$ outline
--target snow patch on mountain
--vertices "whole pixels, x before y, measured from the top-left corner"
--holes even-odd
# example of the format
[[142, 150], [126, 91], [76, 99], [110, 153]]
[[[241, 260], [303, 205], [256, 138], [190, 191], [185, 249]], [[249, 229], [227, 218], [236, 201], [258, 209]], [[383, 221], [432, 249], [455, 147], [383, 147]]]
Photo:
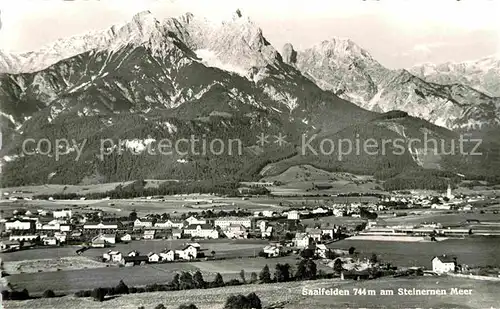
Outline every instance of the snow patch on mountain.
[[247, 76], [247, 71], [242, 67], [237, 66], [227, 63], [223, 63], [218, 57], [216, 52], [208, 49], [199, 49], [195, 51], [197, 57], [202, 58], [202, 62], [205, 66], [218, 68], [222, 70], [232, 72], [237, 74], [241, 76]]

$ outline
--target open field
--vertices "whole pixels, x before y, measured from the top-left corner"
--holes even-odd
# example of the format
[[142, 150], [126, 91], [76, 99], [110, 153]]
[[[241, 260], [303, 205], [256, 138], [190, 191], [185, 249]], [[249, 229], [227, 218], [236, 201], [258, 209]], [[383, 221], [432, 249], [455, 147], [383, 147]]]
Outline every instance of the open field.
[[58, 259], [51, 259], [29, 260], [16, 261], [4, 262], [4, 269], [7, 273], [11, 274], [44, 272], [51, 272], [61, 270], [61, 271], [82, 269], [107, 267], [107, 264], [99, 262], [83, 256], [76, 256], [74, 257], [65, 257]]
[[[426, 237], [408, 236], [393, 236], [371, 235], [357, 235], [347, 238], [350, 240], [362, 240], [381, 241], [385, 241], [406, 242], [429, 242], [432, 240], [428, 240]], [[436, 240], [439, 241], [447, 240], [449, 238], [441, 237], [437, 237]]]
[[[467, 220], [491, 221], [495, 221], [500, 222], [500, 213], [495, 214], [488, 210], [487, 213], [481, 213], [477, 210], [472, 213], [469, 212], [465, 213], [457, 213], [459, 212], [450, 213], [450, 211], [442, 211], [428, 210], [418, 215], [412, 215], [393, 217], [395, 216], [382, 217], [388, 225], [411, 224], [418, 224], [424, 222], [433, 222], [440, 223], [444, 226], [451, 225], [458, 225], [463, 223]], [[411, 210], [407, 212], [411, 212]]]
[[[225, 301], [230, 295], [255, 292], [262, 301], [264, 306], [271, 304], [280, 303], [284, 304], [284, 309], [292, 309], [317, 308], [321, 309], [374, 308], [448, 308], [475, 309], [498, 308], [498, 296], [500, 289], [499, 283], [484, 281], [476, 281], [467, 279], [447, 277], [421, 277], [417, 278], [388, 278], [366, 281], [341, 281], [337, 279], [258, 285], [249, 285], [228, 287], [215, 289], [163, 292], [123, 295], [100, 303], [87, 298], [77, 298], [71, 296], [49, 299], [39, 299], [24, 301], [8, 301], [4, 303], [5, 309], [22, 309], [26, 308], [51, 309], [83, 308], [90, 309], [112, 308], [135, 309], [141, 306], [150, 309], [161, 303], [168, 309], [177, 309], [180, 304], [195, 303], [199, 309], [222, 309]], [[449, 295], [439, 296], [420, 296], [398, 295], [398, 288], [411, 289], [445, 289]], [[340, 289], [349, 291], [351, 295], [341, 296], [314, 296], [302, 295], [303, 288], [311, 289]], [[394, 296], [363, 296], [353, 295], [355, 288], [373, 289], [379, 295], [381, 289], [394, 291]], [[472, 296], [450, 295], [450, 288], [472, 289]]]
[[[211, 255], [211, 250], [215, 251], [217, 257], [255, 256], [268, 242], [261, 240], [237, 240], [219, 239], [217, 240], [201, 240], [197, 242], [200, 243], [202, 251], [207, 255]], [[166, 248], [173, 249], [185, 243], [191, 241], [184, 239], [177, 240], [149, 240], [133, 241], [129, 243], [120, 243], [110, 248], [92, 248], [84, 252], [83, 256], [91, 257], [100, 256], [109, 250], [120, 251], [125, 254], [133, 250], [137, 250], [142, 254], [147, 254], [150, 252], [159, 252]], [[24, 250], [3, 254], [1, 258], [5, 261], [15, 261], [39, 259], [55, 259], [65, 257], [76, 257], [76, 250], [80, 248], [79, 246], [67, 246], [59, 248], [41, 248]]]
[[207, 195], [187, 195], [185, 196], [167, 196], [160, 199], [149, 199], [143, 198], [127, 199], [105, 200], [56, 200], [52, 201], [42, 200], [33, 200], [29, 201], [25, 200], [14, 201], [6, 200], [0, 200], [0, 206], [4, 211], [4, 215], [7, 216], [11, 214], [13, 210], [20, 209], [35, 211], [39, 209], [51, 210], [64, 208], [77, 209], [81, 213], [89, 212], [99, 210], [120, 216], [127, 216], [131, 211], [136, 211], [139, 216], [143, 216], [154, 213], [159, 214], [167, 213], [175, 216], [182, 213], [193, 212], [199, 212], [210, 209], [214, 211], [242, 209], [252, 212], [256, 211], [271, 210], [281, 211], [293, 207], [306, 205], [313, 206], [321, 206], [327, 203], [377, 202], [379, 198], [371, 197], [304, 197], [300, 196], [294, 197], [253, 197], [243, 200], [240, 198], [218, 197]]
[[355, 247], [357, 252], [362, 256], [369, 257], [372, 253], [376, 253], [380, 260], [384, 262], [388, 262], [398, 266], [423, 266], [427, 268], [431, 268], [431, 259], [435, 256], [444, 254], [456, 256], [459, 264], [476, 265], [484, 266], [489, 265], [500, 266], [500, 246], [498, 246], [500, 238], [473, 237], [462, 239], [450, 239], [438, 242], [398, 242], [363, 240], [353, 240], [347, 239], [329, 244], [328, 247], [335, 248], [344, 248]]
[[[276, 263], [289, 263], [295, 272], [298, 261], [294, 256], [269, 259], [261, 258], [249, 258], [213, 261], [155, 264], [150, 264], [142, 266], [126, 267], [110, 267], [106, 268], [40, 273], [18, 274], [10, 276], [8, 280], [16, 289], [26, 288], [32, 293], [41, 293], [47, 289], [62, 292], [74, 292], [84, 289], [91, 289], [100, 286], [104, 287], [115, 286], [121, 280], [132, 286], [138, 286], [156, 283], [168, 283], [176, 273], [183, 271], [193, 272], [200, 269], [206, 281], [214, 280], [216, 272], [221, 272], [225, 281], [240, 278], [239, 274], [242, 269], [246, 272], [246, 278], [249, 279], [251, 272], [259, 273], [266, 264], [273, 274]], [[330, 268], [318, 262], [318, 268], [331, 273]]]
[[[308, 194], [331, 194], [343, 192], [357, 192], [361, 193], [372, 192], [381, 192], [381, 185], [377, 183], [372, 176], [356, 175], [348, 173], [330, 172], [316, 168], [310, 165], [297, 165], [289, 168], [280, 174], [271, 176], [266, 176], [261, 180], [271, 182], [278, 181], [283, 185], [269, 188], [273, 195], [278, 195], [295, 194], [299, 195]], [[331, 188], [320, 190], [313, 188], [313, 183], [332, 186]]]

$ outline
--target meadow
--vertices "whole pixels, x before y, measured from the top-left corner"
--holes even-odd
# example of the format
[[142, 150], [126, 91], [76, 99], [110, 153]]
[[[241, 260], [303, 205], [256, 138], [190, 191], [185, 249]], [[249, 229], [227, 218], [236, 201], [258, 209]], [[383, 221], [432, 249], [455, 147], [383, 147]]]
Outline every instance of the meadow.
[[353, 240], [347, 239], [327, 245], [331, 248], [345, 248], [355, 247], [360, 256], [370, 257], [374, 252], [381, 261], [391, 263], [398, 266], [423, 266], [430, 270], [431, 266], [431, 259], [435, 256], [444, 254], [456, 256], [459, 264], [475, 265], [482, 266], [491, 265], [500, 266], [500, 238], [488, 237], [472, 237], [463, 239], [452, 239], [436, 242], [405, 242], [383, 241], [361, 240]]
[[[500, 284], [493, 282], [447, 277], [420, 277], [416, 278], [387, 278], [365, 281], [343, 281], [336, 279], [281, 283], [236, 286], [213, 289], [147, 293], [123, 295], [100, 303], [87, 298], [77, 298], [70, 296], [48, 299], [39, 299], [24, 301], [8, 301], [3, 303], [6, 309], [22, 309], [26, 308], [51, 309], [83, 308], [90, 309], [112, 308], [135, 309], [142, 305], [147, 309], [152, 308], [161, 303], [168, 309], [177, 309], [180, 304], [193, 303], [200, 309], [222, 309], [226, 300], [230, 295], [254, 292], [259, 296], [264, 306], [279, 304], [285, 309], [302, 309], [306, 308], [333, 309], [362, 308], [450, 308], [473, 309], [498, 308], [498, 295], [500, 291]], [[374, 289], [377, 293], [382, 289], [396, 291], [394, 296], [356, 296], [352, 294], [345, 296], [315, 296], [301, 295], [304, 287], [308, 289], [334, 288], [345, 289], [351, 291], [356, 288]], [[397, 295], [397, 288], [440, 289], [446, 289], [457, 288], [472, 289], [472, 296], [447, 295], [443, 296], [413, 296]]]
[[[275, 265], [279, 263], [289, 263], [292, 267], [292, 272], [296, 271], [296, 264], [300, 261], [292, 256], [284, 257], [268, 259], [259, 257], [255, 258], [248, 258], [195, 262], [168, 263], [162, 264], [150, 264], [142, 266], [126, 267], [109, 267], [97, 269], [89, 269], [36, 273], [17, 274], [9, 276], [9, 282], [17, 289], [25, 288], [33, 294], [39, 294], [48, 288], [61, 293], [75, 292], [79, 290], [92, 289], [98, 287], [108, 287], [115, 286], [121, 279], [130, 286], [140, 286], [157, 283], [164, 284], [170, 282], [175, 274], [184, 271], [194, 272], [200, 270], [206, 281], [212, 281], [217, 273], [221, 273], [225, 282], [234, 279], [240, 279], [240, 271], [245, 270], [246, 280], [250, 279], [251, 272], [259, 273], [265, 265], [269, 266], [271, 273], [274, 273]], [[326, 272], [331, 272], [331, 268], [317, 262], [318, 268]]]

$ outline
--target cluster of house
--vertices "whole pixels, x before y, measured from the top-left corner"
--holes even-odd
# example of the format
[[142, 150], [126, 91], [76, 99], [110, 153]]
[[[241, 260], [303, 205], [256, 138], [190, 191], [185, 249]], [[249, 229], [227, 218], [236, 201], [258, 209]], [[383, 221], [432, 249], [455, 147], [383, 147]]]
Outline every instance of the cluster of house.
[[454, 195], [452, 192], [451, 186], [449, 185], [445, 194], [438, 196], [415, 194], [410, 195], [412, 196], [402, 195], [392, 195], [381, 199], [381, 202], [393, 202], [405, 204], [410, 208], [413, 206], [420, 207], [429, 207], [432, 209], [448, 210], [471, 211], [474, 207], [470, 203], [483, 200], [485, 197], [481, 195], [470, 196], [460, 195]]
[[230, 239], [243, 239], [248, 237], [248, 230], [252, 228], [253, 219], [246, 217], [223, 217], [212, 220], [210, 220], [192, 216], [184, 220], [177, 220], [156, 221], [152, 219], [148, 219], [138, 218], [133, 222], [134, 230], [143, 230], [142, 239], [153, 239], [157, 238], [157, 233], [166, 230], [170, 230], [172, 239], [189, 238], [217, 239], [223, 236]]
[[29, 241], [34, 241], [38, 239], [46, 245], [54, 245], [66, 242], [72, 230], [72, 226], [70, 223], [70, 219], [73, 211], [65, 209], [66, 210], [54, 210], [51, 217], [48, 217], [49, 212], [45, 210], [38, 210], [35, 214], [28, 210], [21, 216], [17, 215], [15, 210], [14, 213], [14, 217], [7, 220], [0, 218], [0, 232], [8, 232], [10, 235], [8, 240], [12, 242]]
[[108, 262], [118, 263], [125, 266], [143, 265], [144, 264], [151, 263], [170, 262], [178, 260], [189, 261], [195, 259], [200, 256], [201, 246], [197, 243], [187, 243], [175, 249], [165, 249], [158, 253], [151, 252], [146, 255], [142, 255], [136, 250], [132, 251], [125, 255], [118, 251], [114, 251], [110, 250], [102, 255], [103, 261]]

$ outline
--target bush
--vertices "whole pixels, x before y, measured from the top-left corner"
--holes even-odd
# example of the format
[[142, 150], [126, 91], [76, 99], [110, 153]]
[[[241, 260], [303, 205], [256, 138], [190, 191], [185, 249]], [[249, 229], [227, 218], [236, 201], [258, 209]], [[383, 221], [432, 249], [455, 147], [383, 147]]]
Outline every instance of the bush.
[[2, 291], [2, 296], [4, 300], [26, 300], [30, 298], [29, 293], [27, 289], [23, 289], [22, 291]]
[[163, 304], [159, 304], [155, 307], [153, 308], [155, 309], [166, 309], [166, 308]]
[[224, 309], [262, 309], [262, 305], [260, 300], [258, 296], [254, 293], [250, 294], [246, 296], [242, 295], [235, 295], [231, 296], [227, 299], [225, 304]]
[[133, 287], [130, 287], [129, 289], [129, 293], [133, 294], [131, 293], [137, 293], [137, 288]]
[[235, 286], [240, 285], [243, 283], [241, 282], [237, 279], [232, 279], [226, 283], [226, 286]]
[[91, 296], [95, 301], [99, 301], [100, 302], [104, 301], [105, 296], [106, 294], [106, 290], [103, 288], [97, 288], [93, 290], [92, 289]]
[[55, 297], [55, 295], [54, 291], [50, 290], [46, 290], [46, 292], [45, 290], [42, 297], [45, 298], [51, 298]]
[[79, 292], [78, 290], [75, 294], [76, 297], [90, 297], [91, 295], [91, 291], [87, 290], [80, 290]]
[[186, 305], [182, 304], [184, 305], [180, 305], [178, 309], [199, 309], [193, 304]]
[[124, 280], [120, 280], [118, 284], [114, 289], [114, 294], [129, 294], [129, 289], [127, 285], [122, 281]]

